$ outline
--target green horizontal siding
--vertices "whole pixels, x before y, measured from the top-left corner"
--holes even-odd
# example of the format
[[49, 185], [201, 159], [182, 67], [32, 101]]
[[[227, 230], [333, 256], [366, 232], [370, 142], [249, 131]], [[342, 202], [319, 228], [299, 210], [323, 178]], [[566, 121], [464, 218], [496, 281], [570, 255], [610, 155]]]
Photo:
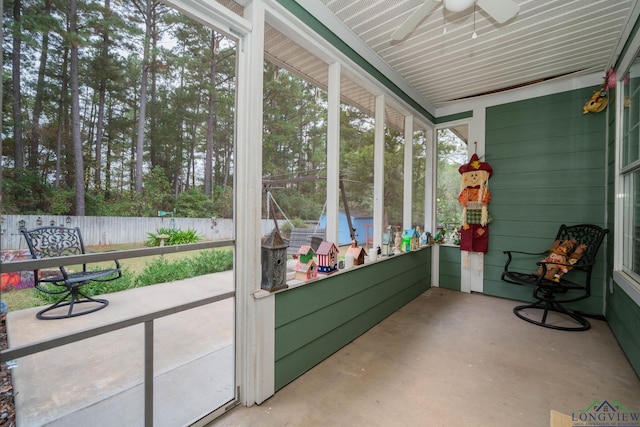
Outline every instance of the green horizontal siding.
[[614, 284], [614, 292], [607, 295], [607, 309], [606, 318], [613, 332], [634, 369], [639, 376], [640, 374], [640, 337], [637, 332], [640, 331], [640, 307], [616, 284]]
[[[502, 282], [501, 276], [506, 260], [505, 250], [540, 252], [549, 249], [559, 226], [565, 224], [591, 223], [604, 226], [607, 198], [605, 173], [607, 164], [606, 113], [583, 115], [582, 108], [596, 88], [586, 88], [511, 103], [488, 108], [486, 114], [486, 161], [490, 163], [494, 173], [489, 182], [492, 198], [489, 208], [493, 221], [490, 225], [489, 251], [485, 256], [484, 292], [488, 294], [532, 302], [532, 289]], [[603, 244], [592, 279], [592, 297], [569, 306], [593, 314], [602, 314], [606, 271], [605, 249]], [[536, 269], [535, 263], [538, 259], [534, 257], [519, 264], [523, 268]]]
[[439, 246], [439, 281], [438, 283], [439, 287], [460, 291], [461, 289], [461, 266], [460, 262], [461, 256], [459, 247], [443, 246]]
[[278, 390], [335, 352], [429, 288], [431, 281], [431, 248], [393, 257], [387, 260], [358, 268], [276, 294], [275, 312], [275, 389]]

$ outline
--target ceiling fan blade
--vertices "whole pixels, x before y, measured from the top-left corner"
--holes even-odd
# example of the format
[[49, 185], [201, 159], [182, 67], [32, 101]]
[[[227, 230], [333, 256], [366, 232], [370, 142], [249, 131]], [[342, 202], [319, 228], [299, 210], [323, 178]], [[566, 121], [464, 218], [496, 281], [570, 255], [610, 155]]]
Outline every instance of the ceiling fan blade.
[[409, 18], [398, 27], [391, 37], [391, 41], [401, 41], [411, 32], [412, 32], [419, 23], [432, 12], [441, 0], [425, 0], [425, 2], [414, 11]]
[[502, 24], [514, 17], [519, 12], [520, 6], [512, 0], [477, 0], [476, 4], [490, 15], [497, 23]]

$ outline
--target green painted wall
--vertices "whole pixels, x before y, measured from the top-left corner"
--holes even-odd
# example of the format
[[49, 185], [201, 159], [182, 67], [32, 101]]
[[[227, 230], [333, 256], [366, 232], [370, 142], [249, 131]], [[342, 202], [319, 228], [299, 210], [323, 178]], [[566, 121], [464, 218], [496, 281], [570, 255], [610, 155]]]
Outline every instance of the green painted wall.
[[461, 266], [460, 262], [461, 256], [459, 247], [439, 246], [439, 253], [440, 257], [439, 262], [439, 279], [438, 283], [439, 287], [460, 291], [461, 289]]
[[276, 294], [275, 309], [275, 389], [278, 390], [353, 340], [429, 288], [431, 281], [431, 248], [426, 248], [418, 251], [405, 254], [338, 274]]
[[[531, 289], [509, 284], [500, 280], [506, 259], [503, 250], [544, 251], [550, 247], [560, 224], [593, 223], [605, 227], [606, 187], [606, 114], [582, 114], [582, 108], [596, 87], [565, 92], [491, 107], [486, 110], [486, 161], [490, 163], [494, 172], [489, 184], [492, 200], [489, 207], [493, 220], [490, 226], [489, 252], [485, 255], [484, 292], [493, 295], [527, 301], [531, 300]], [[600, 250], [592, 281], [592, 297], [569, 306], [592, 314], [603, 314], [603, 299], [605, 275], [604, 244]]]
[[640, 329], [640, 308], [617, 284], [613, 284], [613, 293], [607, 294], [607, 307], [606, 318], [608, 323], [625, 354], [636, 372], [640, 376], [640, 339], [637, 334]]

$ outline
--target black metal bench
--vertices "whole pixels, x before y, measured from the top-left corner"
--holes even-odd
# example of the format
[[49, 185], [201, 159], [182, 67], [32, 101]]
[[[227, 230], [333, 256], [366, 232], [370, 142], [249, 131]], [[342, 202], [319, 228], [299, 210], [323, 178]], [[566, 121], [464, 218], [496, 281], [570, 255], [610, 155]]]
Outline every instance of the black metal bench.
[[[105, 299], [91, 298], [81, 291], [81, 287], [92, 282], [107, 282], [122, 277], [119, 260], [114, 260], [115, 268], [89, 270], [86, 264], [82, 264], [82, 270], [77, 272], [61, 266], [51, 275], [45, 275], [41, 270], [34, 270], [34, 276], [35, 288], [44, 293], [61, 296], [54, 304], [40, 311], [35, 315], [39, 319], [56, 319], [73, 317], [91, 313], [106, 307], [109, 302]], [[22, 231], [33, 259], [38, 259], [85, 254], [85, 248], [79, 228], [69, 228], [53, 226], [46, 226]], [[73, 311], [78, 304], [91, 304], [91, 308], [85, 310]], [[61, 307], [69, 307], [64, 311], [58, 310], [54, 313], [49, 313]]]
[[[544, 261], [540, 258], [546, 256], [550, 251], [538, 252], [504, 251], [508, 258], [501, 277], [503, 281], [533, 288], [533, 296], [536, 301], [530, 304], [520, 305], [513, 309], [516, 316], [528, 322], [541, 326], [554, 329], [573, 331], [582, 331], [590, 328], [590, 323], [579, 313], [574, 310], [565, 309], [562, 304], [581, 300], [589, 297], [591, 293], [591, 280], [592, 270], [596, 261], [596, 255], [608, 231], [596, 225], [586, 224], [568, 226], [563, 224], [559, 228], [555, 240], [562, 241], [575, 240], [576, 244], [586, 245], [580, 258], [574, 263], [558, 263], [554, 261]], [[538, 271], [534, 273], [518, 271], [510, 266], [515, 254], [520, 258], [537, 258]], [[560, 313], [577, 322], [577, 326], [568, 326], [547, 322], [549, 311]], [[553, 280], [549, 280], [548, 269], [557, 266], [571, 270], [567, 274]], [[525, 310], [543, 310], [541, 320], [525, 315]]]

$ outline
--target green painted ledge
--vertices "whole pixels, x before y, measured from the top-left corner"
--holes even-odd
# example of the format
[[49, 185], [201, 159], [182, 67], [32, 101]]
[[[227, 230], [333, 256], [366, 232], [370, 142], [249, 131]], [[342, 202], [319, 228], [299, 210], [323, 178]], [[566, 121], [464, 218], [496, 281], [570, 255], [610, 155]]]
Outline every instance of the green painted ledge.
[[428, 289], [431, 282], [431, 248], [427, 247], [417, 251], [403, 254], [314, 281], [276, 294], [275, 305], [275, 389], [278, 390], [319, 363]]

